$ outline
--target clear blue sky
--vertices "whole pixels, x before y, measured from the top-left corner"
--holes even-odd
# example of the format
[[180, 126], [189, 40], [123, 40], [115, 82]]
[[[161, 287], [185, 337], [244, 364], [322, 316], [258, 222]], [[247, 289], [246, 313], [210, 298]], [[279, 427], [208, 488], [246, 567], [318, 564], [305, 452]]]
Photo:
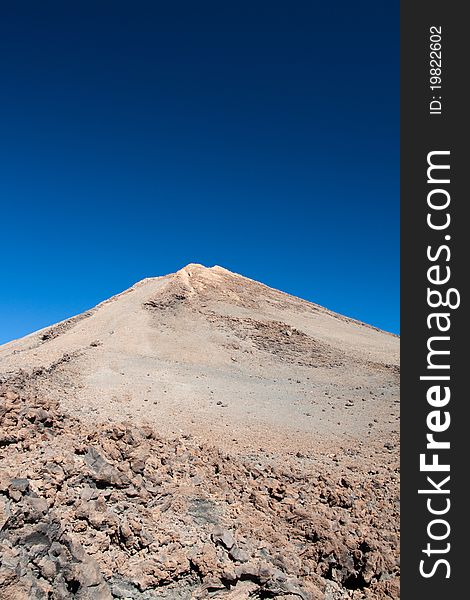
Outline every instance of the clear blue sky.
[[0, 50], [3, 61], [0, 102], [0, 187], [1, 209], [0, 343], [77, 314], [143, 278], [172, 272], [191, 262], [217, 264], [395, 333], [399, 327], [399, 3], [287, 1], [181, 2], [95, 0], [91, 2], [23, 2], [3, 4], [0, 25]]

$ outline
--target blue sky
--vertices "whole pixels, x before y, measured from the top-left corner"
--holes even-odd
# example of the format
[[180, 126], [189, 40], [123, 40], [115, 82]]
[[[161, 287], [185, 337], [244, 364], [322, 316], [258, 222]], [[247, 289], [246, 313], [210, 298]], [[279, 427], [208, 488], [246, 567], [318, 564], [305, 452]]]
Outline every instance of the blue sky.
[[1, 7], [0, 48], [3, 59], [0, 105], [0, 180], [2, 251], [0, 274], [0, 344], [78, 313], [143, 278], [173, 272], [188, 263], [217, 264], [390, 331], [399, 331], [399, 2], [288, 2], [202, 2], [23, 2]]

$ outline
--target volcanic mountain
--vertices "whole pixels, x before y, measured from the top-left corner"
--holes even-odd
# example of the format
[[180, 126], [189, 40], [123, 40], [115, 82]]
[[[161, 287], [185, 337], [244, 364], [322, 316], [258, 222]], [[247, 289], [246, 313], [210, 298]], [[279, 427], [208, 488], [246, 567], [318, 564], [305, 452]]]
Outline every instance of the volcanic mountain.
[[398, 338], [218, 267], [191, 264], [172, 275], [146, 279], [84, 313], [0, 347], [0, 600], [109, 600], [118, 599], [145, 600], [260, 600], [387, 600], [399, 598]]
[[339, 441], [355, 445], [372, 438], [385, 439], [397, 431], [399, 341], [397, 337], [216, 266], [209, 268], [196, 264], [190, 264], [174, 274], [146, 279], [84, 313], [0, 347], [0, 374], [7, 375], [20, 371], [30, 384], [50, 398], [57, 399], [68, 412], [82, 419], [108, 421], [131, 419], [137, 423], [153, 423], [164, 434], [193, 434], [223, 447], [305, 449], [321, 443], [323, 448], [337, 445]]

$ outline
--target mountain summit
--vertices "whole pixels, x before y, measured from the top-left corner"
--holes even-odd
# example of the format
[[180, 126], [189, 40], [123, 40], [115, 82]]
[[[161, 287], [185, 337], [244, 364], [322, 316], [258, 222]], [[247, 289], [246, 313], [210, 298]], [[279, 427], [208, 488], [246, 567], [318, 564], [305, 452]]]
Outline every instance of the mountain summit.
[[155, 423], [163, 433], [190, 433], [222, 445], [239, 447], [282, 446], [308, 447], [319, 442], [328, 444], [342, 440], [364, 440], [373, 436], [386, 436], [397, 430], [399, 341], [397, 337], [216, 266], [209, 268], [191, 263], [174, 274], [146, 279], [84, 313], [0, 347], [0, 376], [20, 372], [28, 384], [56, 399], [70, 412], [84, 419], [127, 420]]

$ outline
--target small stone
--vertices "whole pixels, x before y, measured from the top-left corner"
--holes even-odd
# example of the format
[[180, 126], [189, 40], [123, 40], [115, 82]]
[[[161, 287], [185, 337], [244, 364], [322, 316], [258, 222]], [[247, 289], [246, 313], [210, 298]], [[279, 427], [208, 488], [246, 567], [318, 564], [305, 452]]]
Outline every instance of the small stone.
[[248, 561], [250, 557], [248, 553], [244, 550], [236, 546], [235, 546], [230, 550], [229, 554], [230, 558], [235, 561], [244, 563]]
[[10, 487], [11, 490], [17, 491], [23, 493], [21, 494], [26, 493], [29, 489], [30, 483], [28, 479], [24, 478], [16, 478], [11, 480]]
[[131, 529], [129, 525], [126, 521], [122, 522], [120, 528], [120, 533], [122, 537], [126, 540], [130, 538], [133, 534]]
[[226, 549], [230, 550], [235, 544], [235, 540], [232, 534], [228, 530], [218, 527], [213, 530], [212, 536], [212, 540], [216, 543], [223, 545]]

